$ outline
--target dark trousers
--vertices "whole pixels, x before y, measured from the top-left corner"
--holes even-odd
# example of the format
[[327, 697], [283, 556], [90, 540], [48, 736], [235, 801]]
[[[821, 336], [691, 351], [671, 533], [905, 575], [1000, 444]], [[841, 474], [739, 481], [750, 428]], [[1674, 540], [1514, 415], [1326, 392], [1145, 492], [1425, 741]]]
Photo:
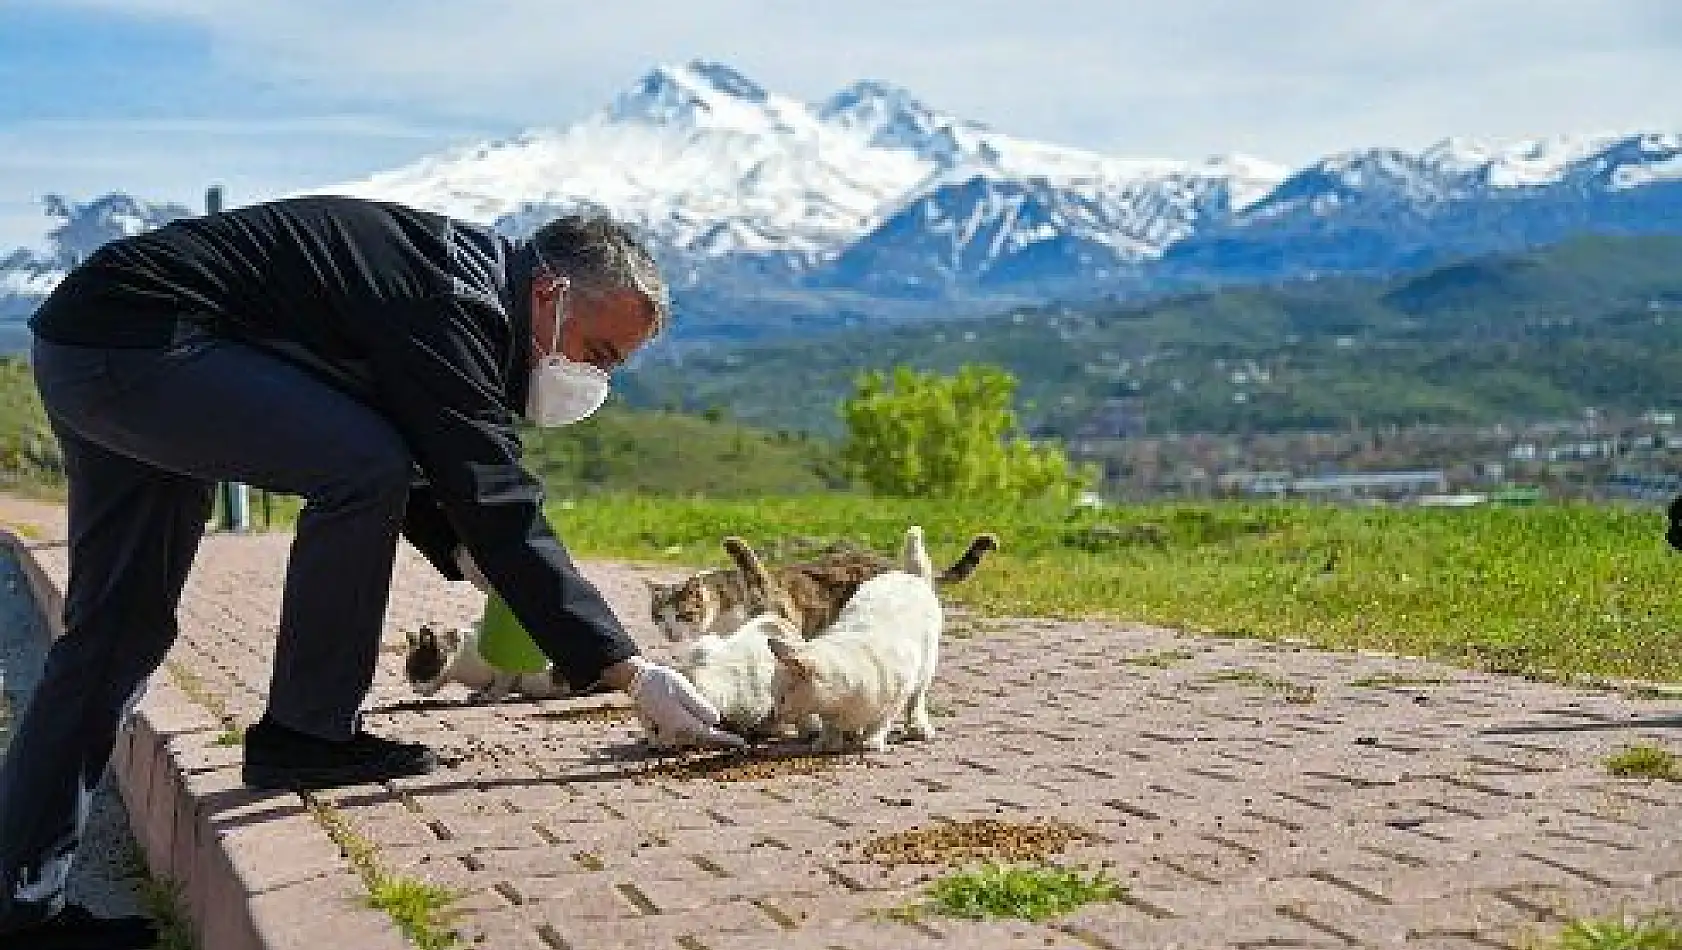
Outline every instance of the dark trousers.
[[93, 792], [107, 767], [120, 722], [177, 637], [176, 609], [209, 515], [214, 481], [239, 481], [306, 499], [290, 553], [267, 714], [280, 724], [327, 739], [348, 739], [358, 727], [357, 712], [371, 685], [412, 463], [404, 442], [379, 413], [283, 360], [184, 328], [166, 349], [114, 349], [61, 346], [37, 340], [32, 354], [37, 385], [62, 449], [69, 487], [70, 566], [62, 637], [51, 646], [41, 680], [20, 718], [0, 772], [0, 932], [57, 911]]

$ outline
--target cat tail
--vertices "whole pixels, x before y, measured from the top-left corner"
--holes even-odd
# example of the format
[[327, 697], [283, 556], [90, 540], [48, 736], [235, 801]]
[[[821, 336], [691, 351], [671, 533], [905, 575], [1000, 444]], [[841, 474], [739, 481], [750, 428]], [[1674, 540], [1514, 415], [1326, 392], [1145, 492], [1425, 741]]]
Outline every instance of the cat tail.
[[722, 546], [735, 562], [742, 577], [747, 613], [751, 616], [769, 612], [778, 612], [782, 600], [780, 587], [761, 562], [756, 553], [746, 541], [736, 536], [730, 536], [723, 539]]
[[906, 532], [901, 554], [902, 570], [920, 577], [931, 584], [935, 584], [935, 573], [924, 543], [923, 529], [917, 525], [911, 525]]
[[999, 550], [999, 542], [995, 534], [983, 533], [975, 536], [961, 556], [942, 572], [937, 575], [934, 582], [938, 585], [954, 584], [968, 579], [980, 565], [987, 553]]

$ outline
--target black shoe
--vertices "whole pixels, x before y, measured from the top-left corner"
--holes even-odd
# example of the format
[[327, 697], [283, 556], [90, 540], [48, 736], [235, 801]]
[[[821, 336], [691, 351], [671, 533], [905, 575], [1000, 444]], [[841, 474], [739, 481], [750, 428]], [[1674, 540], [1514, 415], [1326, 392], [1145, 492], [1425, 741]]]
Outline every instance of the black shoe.
[[306, 790], [379, 782], [388, 779], [429, 773], [438, 766], [438, 759], [427, 745], [386, 740], [360, 731], [350, 740], [334, 741], [321, 739], [275, 723], [265, 717], [245, 732], [243, 777], [244, 785], [258, 789]]
[[58, 914], [40, 923], [20, 929], [0, 931], [0, 950], [149, 950], [157, 945], [158, 935], [155, 924], [146, 917], [100, 918], [79, 905], [69, 904]]

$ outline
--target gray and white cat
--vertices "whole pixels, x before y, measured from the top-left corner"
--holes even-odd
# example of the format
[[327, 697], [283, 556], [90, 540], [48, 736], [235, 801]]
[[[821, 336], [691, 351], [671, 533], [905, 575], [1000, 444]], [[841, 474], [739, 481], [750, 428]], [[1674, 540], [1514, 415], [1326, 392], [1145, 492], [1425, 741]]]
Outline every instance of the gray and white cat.
[[[892, 725], [902, 721], [906, 738], [927, 739], [934, 735], [926, 700], [936, 667], [944, 614], [934, 586], [935, 574], [924, 546], [922, 528], [914, 525], [907, 530], [901, 554], [901, 569], [880, 574], [862, 583], [821, 636], [811, 640], [769, 639], [767, 645], [778, 663], [773, 678], [773, 718], [784, 723], [815, 716], [822, 724], [816, 747], [833, 752], [853, 748], [884, 752]], [[757, 582], [773, 589], [776, 582], [761, 570]]]
[[574, 691], [552, 668], [541, 671], [515, 673], [502, 671], [490, 665], [479, 652], [477, 630], [445, 628], [439, 633], [424, 624], [418, 632], [406, 632], [405, 679], [416, 693], [428, 697], [450, 683], [460, 683], [472, 690], [468, 698], [474, 702], [497, 702], [513, 694], [535, 699], [562, 698], [574, 695]]

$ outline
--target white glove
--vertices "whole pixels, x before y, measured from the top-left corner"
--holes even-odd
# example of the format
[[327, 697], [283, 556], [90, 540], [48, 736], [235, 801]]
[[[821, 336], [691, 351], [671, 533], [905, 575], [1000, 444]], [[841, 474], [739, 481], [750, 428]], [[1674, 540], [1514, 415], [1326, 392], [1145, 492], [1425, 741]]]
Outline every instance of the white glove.
[[489, 593], [491, 589], [489, 582], [481, 572], [465, 547], [457, 546], [455, 553], [455, 562], [467, 581], [471, 583], [482, 592]]
[[671, 668], [651, 662], [637, 655], [628, 660], [637, 669], [625, 691], [638, 706], [641, 717], [664, 744], [685, 745], [716, 745], [741, 748], [747, 744], [742, 737], [718, 728], [720, 716], [713, 704], [693, 686], [683, 674]]

